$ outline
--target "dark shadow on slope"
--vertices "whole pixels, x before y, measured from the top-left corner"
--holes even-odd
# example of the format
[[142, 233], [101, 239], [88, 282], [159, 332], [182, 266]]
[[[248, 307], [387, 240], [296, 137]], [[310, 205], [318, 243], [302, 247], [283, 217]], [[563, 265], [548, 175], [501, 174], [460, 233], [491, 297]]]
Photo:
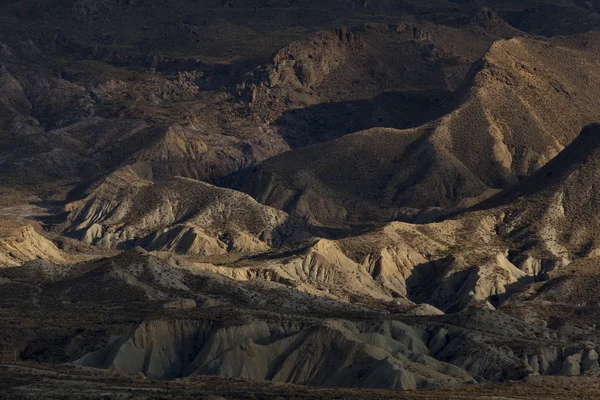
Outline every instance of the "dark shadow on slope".
[[462, 212], [467, 213], [473, 211], [485, 210], [506, 205], [522, 197], [529, 197], [560, 183], [563, 179], [589, 161], [600, 151], [600, 124], [591, 124], [584, 128], [576, 139], [544, 166], [527, 179], [512, 187]]
[[446, 312], [458, 312], [463, 304], [456, 305], [450, 309], [447, 307], [453, 304], [455, 295], [459, 293], [473, 271], [472, 267], [467, 267], [461, 270], [458, 270], [450, 276], [446, 277], [446, 272], [447, 274], [458, 261], [452, 255], [418, 265], [414, 268], [412, 273], [406, 280], [407, 297], [412, 301], [416, 303], [428, 303]]
[[493, 307], [498, 308], [504, 303], [508, 300], [514, 295], [526, 290], [529, 285], [539, 282], [543, 282], [547, 280], [547, 276], [539, 278], [535, 276], [526, 276], [519, 279], [515, 282], [504, 286], [505, 293], [498, 294], [490, 296], [488, 300]]
[[31, 204], [45, 211], [43, 214], [31, 217], [33, 219], [39, 221], [46, 229], [50, 229], [51, 227], [59, 224], [64, 222], [68, 216], [68, 212], [64, 211], [64, 202], [60, 201], [51, 201], [41, 202], [32, 202]]
[[528, 8], [513, 10], [498, 10], [499, 15], [503, 17], [511, 25], [525, 32], [537, 35], [548, 37], [559, 35], [570, 35], [587, 31], [598, 26], [598, 21], [595, 10], [573, 4], [569, 5], [553, 4], [549, 4], [545, 2], [538, 4], [532, 1]]
[[383, 93], [374, 98], [366, 100], [357, 100], [318, 104], [306, 108], [290, 110], [284, 113], [276, 122], [279, 132], [292, 148], [296, 148], [337, 139], [345, 135], [376, 127], [403, 129], [413, 128], [441, 117], [451, 111], [457, 104], [454, 93], [446, 91], [417, 91], [413, 92], [389, 92]]
[[[407, 298], [416, 303], [428, 303], [448, 313], [457, 313], [468, 307], [471, 300], [468, 293], [474, 290], [476, 282], [474, 278], [478, 273], [476, 266], [463, 264], [453, 256], [449, 255], [440, 259], [418, 265], [414, 268], [413, 272], [406, 280]], [[536, 276], [525, 276], [510, 284], [504, 286], [506, 292], [501, 294], [491, 296], [487, 299], [493, 306], [498, 307], [513, 295], [523, 290], [529, 285], [536, 282], [543, 282], [549, 279], [545, 268]]]

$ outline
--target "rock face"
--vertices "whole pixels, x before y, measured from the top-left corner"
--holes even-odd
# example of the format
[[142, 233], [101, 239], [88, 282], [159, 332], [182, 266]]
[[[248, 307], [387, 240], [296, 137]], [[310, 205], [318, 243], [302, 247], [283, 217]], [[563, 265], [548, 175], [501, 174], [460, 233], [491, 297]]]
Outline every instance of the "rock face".
[[166, 181], [153, 182], [140, 178], [132, 167], [124, 167], [108, 177], [85, 199], [68, 205], [67, 210], [71, 211], [64, 232], [77, 235], [86, 242], [109, 248], [125, 244], [135, 245], [139, 243], [152, 250], [168, 250], [185, 254], [215, 255], [230, 251], [249, 252], [265, 251], [273, 244], [281, 243], [285, 238], [285, 225], [287, 218], [285, 213], [259, 204], [247, 195], [231, 190], [218, 188], [206, 183], [184, 178], [177, 178]]
[[278, 51], [268, 64], [253, 72], [239, 88], [243, 92], [250, 97], [252, 107], [259, 112], [266, 113], [272, 116], [276, 116], [289, 108], [289, 103], [299, 103], [303, 101], [314, 102], [315, 98], [310, 92], [318, 89], [327, 79], [352, 58], [364, 51], [365, 43], [361, 37], [356, 35], [349, 29], [342, 28], [334, 32], [326, 32], [315, 35], [305, 40], [294, 42]]
[[493, 10], [489, 8], [483, 8], [474, 15], [466, 18], [461, 22], [477, 32], [496, 35], [502, 38], [506, 38], [506, 39], [519, 36], [519, 31], [504, 20]]

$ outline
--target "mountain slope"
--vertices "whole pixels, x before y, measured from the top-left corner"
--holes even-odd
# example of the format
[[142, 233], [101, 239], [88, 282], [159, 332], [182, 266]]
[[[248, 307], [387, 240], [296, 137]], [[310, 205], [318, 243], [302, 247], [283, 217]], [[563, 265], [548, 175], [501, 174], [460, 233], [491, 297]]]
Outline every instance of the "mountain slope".
[[284, 227], [287, 221], [287, 214], [259, 204], [245, 194], [226, 189], [218, 188], [206, 183], [185, 178], [176, 178], [165, 181], [153, 182], [140, 178], [132, 167], [124, 167], [109, 176], [84, 199], [67, 205], [67, 209], [70, 213], [64, 227], [65, 233], [76, 235], [86, 242], [104, 247], [118, 247], [122, 244], [129, 245], [141, 244], [149, 248], [204, 255], [224, 254], [229, 251], [254, 252], [268, 250], [269, 245], [283, 242], [286, 234]]
[[598, 67], [594, 60], [598, 55], [599, 34], [591, 33], [567, 41], [545, 42], [522, 38], [496, 42], [481, 61], [461, 104], [445, 116], [419, 128], [403, 131], [384, 129], [375, 129], [350, 135], [338, 140], [285, 153], [264, 162], [252, 173], [245, 189], [261, 202], [308, 217], [321, 224], [375, 223], [395, 218], [405, 218], [433, 207], [449, 208], [507, 187], [534, 173], [573, 140], [584, 126], [600, 118], [600, 107], [596, 94], [600, 87]]
[[581, 133], [570, 145], [525, 182], [483, 203], [477, 208], [502, 210], [505, 214], [502, 233], [524, 248], [532, 248], [551, 257], [568, 259], [597, 254], [599, 244], [597, 240], [600, 229], [596, 216], [600, 210], [599, 193], [596, 183], [600, 177], [600, 125], [589, 125]]

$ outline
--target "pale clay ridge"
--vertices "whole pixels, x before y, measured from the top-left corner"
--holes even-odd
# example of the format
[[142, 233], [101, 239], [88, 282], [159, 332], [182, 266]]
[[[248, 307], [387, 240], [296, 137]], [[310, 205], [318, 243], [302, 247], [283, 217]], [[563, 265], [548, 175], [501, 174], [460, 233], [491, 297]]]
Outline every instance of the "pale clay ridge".
[[[141, 323], [134, 332], [111, 340], [106, 347], [88, 354], [76, 361], [79, 365], [116, 369], [129, 374], [143, 373], [151, 378], [164, 379], [200, 374], [217, 374], [222, 376], [330, 387], [356, 387], [404, 390], [470, 383], [474, 383], [473, 375], [493, 380], [500, 379], [506, 367], [532, 374], [550, 374], [576, 376], [598, 369], [598, 355], [592, 347], [561, 348], [540, 342], [538, 346], [522, 349], [508, 349], [489, 351], [494, 347], [480, 334], [464, 335], [461, 330], [444, 328], [420, 329], [397, 321], [353, 322], [342, 320], [326, 320], [317, 324], [256, 321], [234, 326], [220, 327], [208, 321], [156, 320]], [[504, 329], [501, 322], [490, 319], [491, 315], [480, 312], [471, 318], [471, 324], [488, 324], [485, 329]], [[451, 360], [450, 364], [439, 359]]]
[[[299, 290], [348, 302], [354, 296], [390, 301], [397, 297], [412, 301], [429, 303], [441, 309], [462, 308], [472, 300], [483, 301], [490, 296], [503, 293], [505, 286], [516, 282], [525, 275], [506, 260], [501, 247], [481, 248], [479, 252], [477, 264], [454, 263], [449, 270], [436, 281], [426, 284], [432, 277], [413, 273], [414, 268], [426, 266], [449, 255], [449, 247], [457, 245], [454, 230], [461, 229], [462, 222], [450, 221], [430, 226], [433, 231], [424, 235], [418, 231], [422, 228], [396, 222], [383, 230], [384, 240], [371, 242], [367, 234], [364, 244], [376, 247], [367, 254], [351, 258], [346, 255], [340, 246], [350, 249], [365, 246], [348, 239], [337, 243], [320, 239], [305, 252], [286, 261], [268, 260], [249, 265], [217, 266], [199, 263], [196, 267], [240, 280], [268, 279], [277, 282], [293, 282]], [[163, 188], [154, 190], [160, 184], [139, 179], [133, 170], [126, 168], [110, 177], [85, 200], [71, 205], [75, 209], [69, 217], [69, 224], [73, 232], [80, 232], [86, 241], [100, 246], [113, 247], [129, 240], [148, 238], [146, 249], [195, 255], [221, 255], [232, 251], [236, 252], [257, 253], [267, 251], [271, 242], [263, 240], [285, 222], [285, 214], [255, 203], [245, 195], [228, 190], [214, 188], [207, 184], [185, 179], [177, 179], [171, 182], [178, 191], [172, 192]], [[190, 187], [192, 192], [186, 195], [191, 199], [208, 191], [210, 200], [199, 208], [185, 209], [185, 193]], [[241, 208], [236, 201], [242, 201], [264, 214], [254, 215], [245, 211], [240, 217], [231, 207]], [[480, 236], [483, 243], [493, 241], [493, 221], [489, 221]], [[145, 208], [137, 202], [154, 198], [158, 199]], [[423, 285], [435, 285], [421, 295]], [[140, 197], [136, 191], [151, 190]], [[431, 232], [438, 232], [437, 238], [431, 239]], [[223, 242], [223, 233], [228, 234], [227, 243]], [[179, 223], [180, 215], [185, 215], [186, 220]], [[468, 274], [458, 273], [466, 267]], [[178, 197], [176, 202], [171, 200], [172, 195]], [[219, 197], [222, 191], [228, 198]], [[412, 287], [407, 290], [407, 279]], [[388, 244], [376, 249], [382, 243]]]
[[[473, 227], [469, 221], [448, 221], [438, 224], [419, 226], [402, 223], [393, 223], [375, 232], [351, 238], [334, 241], [321, 239], [300, 253], [282, 259], [247, 261], [231, 265], [218, 265], [192, 262], [193, 268], [217, 273], [239, 281], [267, 280], [292, 285], [297, 289], [312, 294], [348, 302], [356, 298], [396, 301], [400, 304], [428, 303], [442, 310], [460, 310], [474, 302], [484, 302], [491, 296], [504, 294], [509, 286], [516, 283], [533, 279], [540, 273], [540, 268], [525, 267], [536, 261], [530, 257], [525, 265], [518, 268], [507, 259], [506, 248], [500, 243], [496, 243], [495, 224], [499, 222], [492, 217], [487, 217]], [[465, 242], [461, 242], [456, 231], [467, 229]], [[450, 252], [450, 248], [465, 247], [462, 252]], [[469, 243], [478, 243], [477, 247], [471, 248]]]
[[[217, 266], [205, 263], [196, 263], [194, 268], [214, 272], [241, 281], [261, 279], [293, 285], [304, 292], [348, 302], [356, 296], [386, 301], [397, 299], [403, 304], [428, 303], [443, 311], [462, 309], [474, 301], [483, 303], [490, 297], [504, 294], [510, 285], [530, 280], [542, 272], [541, 261], [530, 257], [517, 267], [507, 259], [507, 247], [497, 235], [496, 228], [503, 217], [477, 217], [470, 219], [458, 220], [420, 226], [401, 223], [393, 223], [374, 233], [338, 241], [318, 240], [306, 250], [285, 260], [276, 259]], [[88, 242], [111, 247], [127, 240], [147, 238], [146, 248], [192, 255], [221, 255], [231, 252], [261, 253], [269, 250], [268, 244], [258, 238], [262, 234], [248, 225], [255, 222], [237, 218], [220, 201], [218, 196], [209, 201], [207, 210], [193, 216], [184, 212], [189, 219], [183, 223], [175, 223], [182, 212], [174, 208], [168, 197], [159, 197], [154, 206], [147, 208], [137, 222], [125, 218], [131, 215], [137, 188], [152, 188], [159, 184], [137, 178], [131, 186], [115, 185], [105, 188], [103, 184], [83, 202], [74, 205], [78, 209], [69, 217], [74, 231], [83, 231]], [[284, 222], [284, 215], [254, 203], [248, 198], [248, 202], [260, 210], [266, 210], [267, 219], [258, 224], [259, 229], [275, 229]], [[175, 179], [176, 186], [216, 190], [207, 184], [183, 179]], [[224, 212], [234, 216], [233, 223], [219, 220], [212, 211], [215, 206], [219, 213]], [[137, 177], [132, 170], [126, 169], [109, 178], [112, 182], [124, 173]], [[245, 200], [245, 195], [227, 191]], [[223, 233], [227, 234], [227, 243], [223, 243]]]
[[[101, 292], [107, 290], [104, 301], [114, 301], [114, 291], [131, 296], [137, 287], [149, 299], [162, 301], [166, 313], [178, 313], [176, 319], [166, 316], [144, 322], [132, 331], [108, 338], [106, 346], [83, 356], [76, 362], [81, 365], [117, 369], [129, 374], [142, 373], [153, 379], [169, 379], [197, 374], [207, 374], [323, 386], [342, 386], [395, 389], [410, 389], [473, 383], [473, 377], [502, 381], [508, 372], [516, 377], [529, 374], [581, 375], [591, 373], [598, 367], [596, 350], [581, 343], [567, 346], [562, 335], [537, 324], [526, 324], [501, 312], [474, 309], [453, 315], [451, 325], [425, 320], [408, 319], [403, 322], [388, 319], [357, 321], [322, 319], [310, 322], [305, 319], [285, 321], [252, 317], [234, 323], [212, 322], [200, 319], [186, 320], [181, 312], [194, 317], [196, 307], [223, 312], [226, 308], [193, 291], [191, 286], [205, 291], [215, 284], [221, 285], [212, 289], [223, 301], [227, 295], [246, 296], [250, 307], [265, 307], [265, 295], [251, 295], [252, 287], [217, 275], [206, 274], [176, 262], [170, 265], [141, 250], [123, 253], [112, 259], [98, 260], [96, 273], [83, 263], [63, 270], [61, 275], [45, 275], [45, 266], [30, 263], [25, 267], [11, 269], [21, 281], [24, 274], [44, 275], [48, 282], [70, 281], [70, 287], [60, 286], [65, 294], [86, 300], [90, 294], [99, 302]], [[293, 296], [293, 288], [283, 292], [274, 285], [279, 297], [269, 300], [280, 311], [301, 310], [302, 297]], [[440, 312], [422, 304], [409, 311], [408, 315], [440, 317]], [[331, 243], [317, 245], [320, 251], [331, 250]], [[199, 299], [175, 299], [174, 294], [183, 294]], [[324, 301], [318, 309], [323, 311], [327, 305]], [[63, 297], [60, 293], [52, 292], [52, 296]], [[319, 302], [318, 298], [310, 297], [312, 302]]]
[[69, 256], [61, 251], [49, 240], [42, 235], [30, 224], [18, 221], [4, 220], [0, 222], [0, 267], [12, 267], [21, 265], [28, 261], [40, 259], [57, 264], [65, 263], [69, 260]]
[[[197, 267], [238, 280], [268, 279], [277, 282], [290, 282], [302, 291], [348, 302], [354, 296], [389, 301], [399, 297], [401, 302], [429, 303], [442, 310], [463, 308], [472, 301], [484, 301], [491, 296], [505, 293], [506, 287], [528, 276], [534, 276], [539, 270], [521, 271], [506, 259], [506, 248], [498, 240], [495, 230], [498, 220], [491, 216], [479, 221], [472, 232], [461, 239], [459, 231], [472, 229], [469, 221], [452, 221], [421, 226], [394, 222], [376, 233], [338, 241], [318, 240], [305, 251], [286, 260], [266, 260], [231, 266], [199, 263]], [[258, 253], [269, 251], [269, 245], [277, 241], [277, 230], [285, 221], [285, 214], [257, 204], [247, 196], [230, 190], [218, 189], [204, 183], [181, 178], [165, 183], [156, 183], [140, 179], [132, 169], [126, 168], [112, 175], [85, 200], [68, 206], [75, 209], [67, 220], [71, 231], [80, 233], [86, 242], [105, 247], [114, 247], [124, 242], [146, 239], [145, 247], [150, 250], [169, 251], [182, 254], [213, 256], [231, 252]], [[464, 255], [450, 250], [478, 240], [479, 246], [465, 248]], [[206, 201], [200, 206], [195, 205], [197, 195]], [[356, 249], [365, 248], [364, 254], [356, 254]], [[247, 207], [255, 208], [256, 213], [248, 212]], [[445, 260], [450, 256], [457, 261]], [[440, 267], [446, 270], [436, 272]]]
[[125, 242], [145, 241], [148, 249], [173, 251], [186, 254], [213, 255], [226, 253], [230, 251], [251, 252], [266, 251], [273, 244], [284, 239], [278, 230], [288, 219], [285, 213], [259, 204], [247, 195], [227, 189], [218, 188], [203, 182], [178, 177], [165, 182], [153, 182], [142, 179], [128, 166], [110, 176], [84, 200], [69, 204], [67, 208], [71, 213], [66, 224], [66, 232], [77, 232], [85, 242], [106, 248], [116, 247]]
[[157, 321], [144, 323], [129, 337], [114, 340], [107, 348], [87, 355], [76, 362], [84, 365], [118, 369], [130, 374], [141, 372], [154, 379], [199, 374], [214, 374], [251, 379], [333, 387], [337, 386], [399, 389], [403, 390], [472, 382], [472, 377], [461, 369], [431, 358], [424, 334], [399, 322], [386, 322], [378, 329], [348, 322], [331, 320], [319, 326], [305, 326], [295, 323], [280, 325], [258, 322], [224, 328], [214, 327], [210, 324], [187, 321]]

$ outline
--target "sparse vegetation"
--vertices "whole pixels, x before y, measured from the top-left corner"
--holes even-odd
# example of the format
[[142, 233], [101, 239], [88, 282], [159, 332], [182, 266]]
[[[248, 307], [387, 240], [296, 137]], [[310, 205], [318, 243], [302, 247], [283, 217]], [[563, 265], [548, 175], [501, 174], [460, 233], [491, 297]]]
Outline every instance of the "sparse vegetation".
[[197, 398], [385, 398], [597, 398], [600, 255], [599, 127], [589, 123], [600, 121], [599, 2], [552, 1], [338, 0], [216, 1], [9, 0], [0, 9], [0, 398], [66, 397]]

